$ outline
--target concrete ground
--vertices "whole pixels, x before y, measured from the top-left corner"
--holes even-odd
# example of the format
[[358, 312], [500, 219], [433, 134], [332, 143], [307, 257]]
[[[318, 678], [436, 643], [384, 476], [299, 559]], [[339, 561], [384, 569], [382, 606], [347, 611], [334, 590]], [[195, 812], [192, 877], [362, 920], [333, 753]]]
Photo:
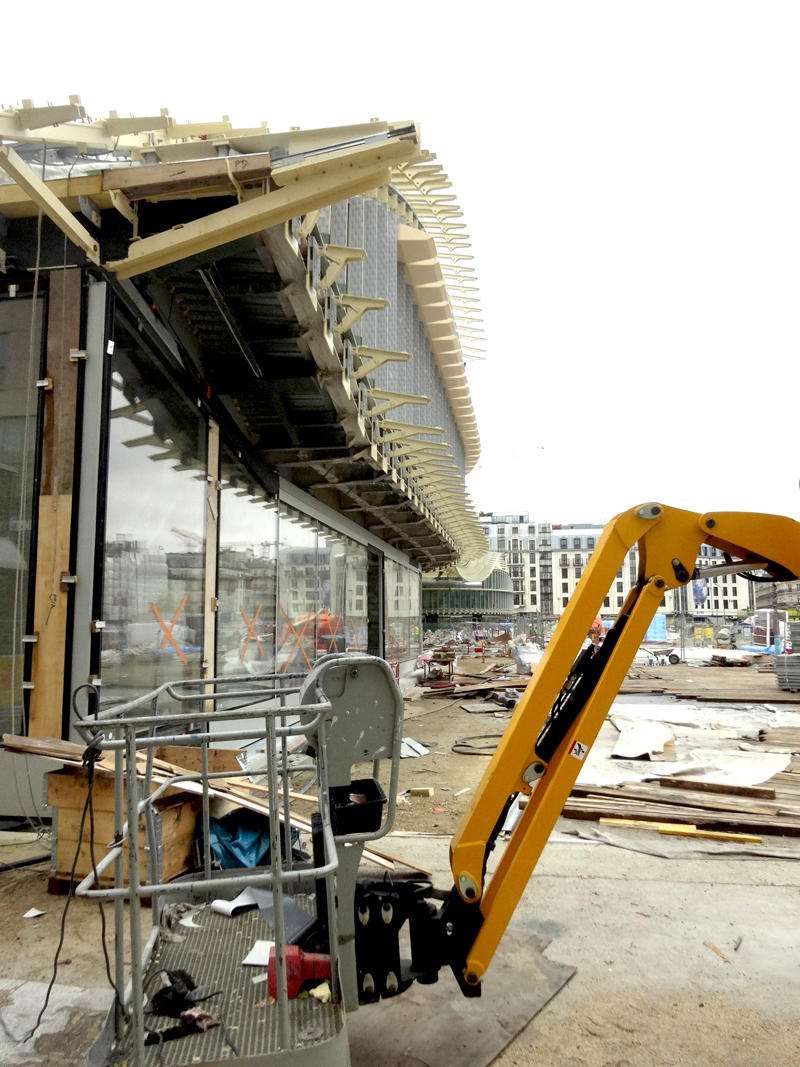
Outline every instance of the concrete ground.
[[[495, 1061], [497, 1067], [785, 1067], [800, 1063], [800, 867], [797, 860], [713, 858], [659, 858], [605, 845], [558, 841], [568, 832], [588, 825], [561, 820], [514, 917], [515, 926], [553, 938], [548, 956], [579, 968], [574, 978]], [[0, 872], [0, 888], [4, 901], [0, 931], [4, 993], [0, 997], [0, 1017], [14, 1036], [24, 1030], [19, 998], [8, 1000], [15, 982], [44, 982], [49, 978], [62, 898], [47, 896], [44, 870]], [[57, 996], [57, 1004], [85, 1005], [79, 991], [104, 984], [96, 907], [77, 900], [70, 921], [65, 956], [73, 961], [59, 971], [59, 986], [73, 987]], [[449, 885], [448, 837], [426, 838], [391, 837], [386, 846], [431, 866], [437, 886]], [[31, 1057], [9, 1047], [1, 1062], [80, 1064], [79, 1030], [60, 1042], [50, 1026], [44, 1041]], [[652, 842], [652, 831], [619, 831], [633, 842]], [[34, 924], [20, 916], [31, 905], [47, 910]], [[25, 997], [37, 1011], [42, 987], [30, 984]], [[492, 997], [491, 967], [484, 981], [484, 997]], [[731, 960], [729, 964], [703, 942], [710, 941]], [[786, 847], [785, 839], [765, 840], [765, 846]]]
[[[712, 858], [663, 859], [601, 844], [575, 842], [549, 844], [513, 918], [515, 926], [554, 938], [546, 953], [553, 959], [578, 966], [575, 977], [494, 1062], [499, 1067], [779, 1067], [800, 1063], [800, 869], [797, 860]], [[415, 856], [432, 867], [437, 884], [449, 884], [448, 839], [420, 840]], [[634, 842], [652, 841], [653, 831], [620, 831]], [[575, 829], [576, 823], [561, 819], [553, 837]], [[491, 997], [491, 967], [484, 979], [484, 997]], [[729, 964], [703, 942], [710, 941], [731, 960]], [[785, 838], [764, 841], [784, 848]]]

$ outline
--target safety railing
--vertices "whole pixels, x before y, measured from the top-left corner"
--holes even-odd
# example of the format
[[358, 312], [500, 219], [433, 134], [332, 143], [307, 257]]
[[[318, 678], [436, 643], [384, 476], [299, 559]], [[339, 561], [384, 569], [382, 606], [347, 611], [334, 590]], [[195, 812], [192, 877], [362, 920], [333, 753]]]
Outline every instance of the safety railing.
[[[241, 679], [184, 680], [167, 683], [142, 696], [80, 720], [75, 726], [94, 754], [113, 753], [115, 778], [114, 839], [105, 855], [75, 890], [77, 896], [115, 902], [115, 986], [120, 995], [116, 1007], [116, 1037], [121, 1040], [129, 1022], [132, 1067], [143, 1066], [146, 1031], [144, 1018], [145, 976], [158, 940], [165, 897], [206, 895], [245, 884], [273, 890], [279, 1046], [286, 1051], [294, 1047], [289, 1013], [283, 901], [285, 890], [325, 879], [332, 997], [339, 1001], [335, 875], [338, 863], [330, 812], [324, 719], [332, 706], [320, 687], [315, 688], [313, 702], [286, 704], [300, 693], [302, 675], [264, 675], [249, 677], [244, 688]], [[210, 802], [214, 779], [244, 777], [249, 772], [209, 772], [209, 746], [262, 740], [265, 744], [269, 815], [271, 868], [267, 871], [246, 870], [213, 878], [210, 833]], [[201, 795], [203, 820], [203, 876], [164, 883], [155, 803], [176, 785]], [[324, 861], [318, 865], [295, 867], [292, 857], [288, 738], [303, 734], [315, 749]], [[164, 745], [201, 747], [201, 772], [190, 774], [169, 773], [155, 765], [155, 749]], [[130, 943], [130, 981], [125, 984], [124, 939], [126, 902]], [[151, 900], [152, 928], [144, 943], [142, 910], [145, 897]], [[144, 816], [146, 871], [143, 880], [139, 849], [140, 817]], [[100, 887], [100, 878], [113, 866], [114, 887]], [[124, 855], [127, 848], [128, 884], [124, 885]], [[163, 708], [164, 698], [170, 698], [169, 711]], [[234, 729], [220, 729], [220, 725], [234, 723]]]

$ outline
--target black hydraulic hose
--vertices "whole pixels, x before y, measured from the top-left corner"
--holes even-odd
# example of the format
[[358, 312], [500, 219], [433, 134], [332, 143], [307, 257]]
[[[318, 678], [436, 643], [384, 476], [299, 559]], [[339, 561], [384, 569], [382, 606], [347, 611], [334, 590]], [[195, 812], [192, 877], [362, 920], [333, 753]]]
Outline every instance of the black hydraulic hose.
[[51, 859], [51, 855], [49, 854], [31, 857], [15, 861], [8, 863], [0, 862], [0, 871], [4, 871], [21, 868], [37, 864]]

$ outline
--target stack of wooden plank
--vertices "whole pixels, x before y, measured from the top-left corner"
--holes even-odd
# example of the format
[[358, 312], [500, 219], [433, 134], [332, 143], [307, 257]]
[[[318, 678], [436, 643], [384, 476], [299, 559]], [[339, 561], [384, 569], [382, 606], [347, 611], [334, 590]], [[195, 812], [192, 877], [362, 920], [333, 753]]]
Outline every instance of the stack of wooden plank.
[[795, 754], [800, 753], [800, 727], [778, 727], [776, 728], [764, 729], [759, 731], [759, 740], [768, 744], [770, 751], [787, 751]]
[[[76, 780], [71, 787], [59, 787], [49, 794], [49, 802], [59, 804], [59, 818], [54, 840], [57, 864], [61, 864], [63, 857], [58, 851], [61, 828], [60, 807], [69, 809], [68, 821], [70, 829], [63, 856], [67, 855], [71, 846], [73, 858], [77, 841], [77, 831], [86, 796], [87, 774], [82, 765], [83, 745], [49, 738], [41, 739], [5, 734], [2, 739], [4, 747], [10, 751], [53, 759], [63, 764], [65, 772]], [[268, 790], [240, 778], [213, 779], [208, 791], [211, 798], [228, 801], [267, 817], [270, 813]], [[200, 765], [200, 750], [185, 746], [173, 746], [159, 751], [180, 756], [183, 766], [155, 757], [152, 781], [154, 789], [167, 781], [171, 776], [197, 773]], [[95, 797], [102, 792], [102, 809], [108, 816], [113, 831], [113, 756], [106, 755], [95, 764]], [[429, 876], [430, 870], [414, 861], [402, 859], [370, 843], [364, 850], [363, 859], [387, 870], [394, 870], [396, 863]], [[194, 819], [198, 810], [202, 788], [198, 782], [184, 782], [167, 790], [164, 796], [164, 809], [174, 806], [178, 798], [187, 803]], [[169, 824], [180, 839], [168, 874], [165, 848], [165, 877], [174, 877], [182, 871], [177, 869], [179, 862], [187, 869], [188, 855], [184, 858], [183, 844], [188, 830], [188, 813], [181, 817], [179, 812], [173, 812]], [[238, 769], [234, 754], [220, 750], [209, 750], [210, 770]], [[95, 825], [95, 845], [97, 858], [103, 855], [113, 835], [108, 833], [108, 818]], [[83, 831], [86, 844], [81, 851], [81, 863], [76, 871], [77, 878], [84, 878], [91, 868], [88, 845], [88, 818]], [[290, 817], [291, 825], [310, 835], [311, 820], [293, 812]], [[290, 800], [308, 805], [317, 805], [317, 797], [290, 793]], [[142, 751], [137, 760], [140, 782], [144, 771], [145, 756]], [[51, 888], [57, 892], [57, 883], [65, 876], [59, 869]], [[68, 878], [72, 861], [71, 857], [65, 873]]]
[[439, 699], [450, 696], [467, 697], [489, 694], [493, 691], [509, 688], [524, 689], [530, 680], [528, 677], [518, 676], [499, 679], [489, 679], [479, 678], [474, 682], [437, 683], [433, 685], [425, 685], [424, 698]]
[[664, 777], [655, 782], [613, 787], [575, 786], [563, 812], [565, 816], [577, 819], [619, 819], [658, 824], [681, 824], [701, 829], [739, 833], [800, 836], [800, 760], [791, 762], [786, 772], [774, 776], [769, 782], [759, 786], [748, 787]]

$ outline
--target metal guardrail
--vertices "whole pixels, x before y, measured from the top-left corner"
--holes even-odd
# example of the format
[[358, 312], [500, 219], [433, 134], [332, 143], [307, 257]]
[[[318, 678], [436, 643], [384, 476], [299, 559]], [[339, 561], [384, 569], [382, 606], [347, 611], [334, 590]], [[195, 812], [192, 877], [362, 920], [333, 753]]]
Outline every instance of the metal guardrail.
[[[325, 727], [331, 703], [318, 685], [313, 702], [286, 707], [287, 699], [300, 693], [301, 685], [285, 685], [306, 676], [270, 674], [247, 678], [247, 688], [235, 688], [243, 680], [221, 679], [172, 681], [142, 696], [79, 721], [75, 727], [92, 749], [114, 754], [115, 778], [114, 838], [107, 854], [75, 889], [78, 896], [115, 902], [115, 985], [124, 994], [116, 1009], [116, 1036], [122, 1041], [126, 1014], [130, 1017], [133, 1046], [129, 1062], [135, 1067], [144, 1065], [144, 978], [158, 940], [164, 897], [204, 893], [244, 884], [272, 888], [274, 901], [279, 1047], [288, 1050], [294, 1047], [289, 1016], [283, 906], [284, 889], [311, 880], [326, 880], [333, 1001], [340, 997], [337, 961], [338, 947], [335, 882], [338, 860], [330, 812]], [[244, 868], [241, 873], [211, 879], [210, 804], [209, 781], [246, 775], [246, 771], [208, 773], [208, 749], [215, 742], [265, 740], [270, 812], [271, 871], [260, 874]], [[170, 787], [192, 784], [202, 793], [203, 829], [203, 877], [164, 884], [155, 803]], [[304, 734], [315, 746], [324, 850], [323, 865], [293, 869], [292, 858], [287, 738]], [[155, 748], [164, 745], [201, 746], [202, 769], [199, 774], [169, 775], [154, 771]], [[130, 982], [125, 986], [124, 957], [125, 902], [128, 906], [131, 967]], [[143, 945], [142, 906], [144, 897], [152, 899], [152, 930]], [[146, 875], [143, 882], [139, 852], [139, 819], [145, 815]], [[178, 713], [160, 710], [159, 700], [165, 697], [187, 708]], [[113, 865], [114, 888], [100, 888], [97, 880]], [[225, 732], [216, 728], [222, 723], [244, 720], [245, 724]], [[124, 885], [123, 864], [126, 845], [128, 853], [128, 886]], [[281, 849], [281, 818], [272, 818], [273, 812], [281, 812], [285, 853]], [[287, 719], [303, 716], [303, 725]]]

